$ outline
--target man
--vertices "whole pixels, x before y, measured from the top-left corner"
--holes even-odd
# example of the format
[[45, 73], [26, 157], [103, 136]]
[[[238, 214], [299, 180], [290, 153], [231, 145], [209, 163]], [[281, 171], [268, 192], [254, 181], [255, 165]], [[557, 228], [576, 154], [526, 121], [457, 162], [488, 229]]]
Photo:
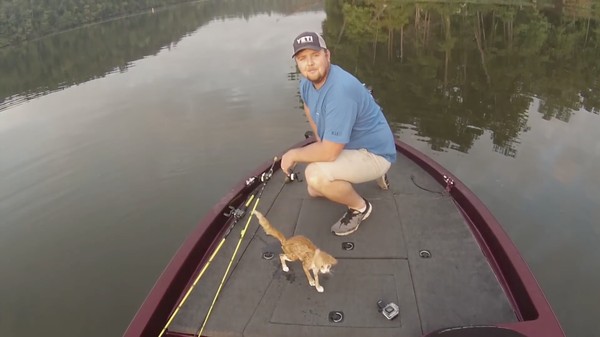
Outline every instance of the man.
[[393, 134], [380, 108], [364, 85], [352, 75], [336, 65], [330, 64], [330, 52], [327, 48], [324, 40], [318, 33], [306, 32], [299, 35], [293, 42], [293, 57], [303, 77], [300, 83], [300, 91], [306, 115], [317, 141], [306, 147], [292, 149], [284, 154], [281, 161], [281, 168], [287, 175], [298, 162], [310, 163], [305, 170], [305, 179], [308, 185], [308, 194], [314, 197], [324, 197], [332, 201], [345, 205], [348, 209], [342, 218], [332, 226], [332, 233], [341, 236], [350, 234], [357, 230], [361, 222], [369, 216], [372, 210], [372, 205], [355, 191], [353, 184], [377, 180], [380, 187], [387, 189], [386, 173], [396, 158], [396, 152]]

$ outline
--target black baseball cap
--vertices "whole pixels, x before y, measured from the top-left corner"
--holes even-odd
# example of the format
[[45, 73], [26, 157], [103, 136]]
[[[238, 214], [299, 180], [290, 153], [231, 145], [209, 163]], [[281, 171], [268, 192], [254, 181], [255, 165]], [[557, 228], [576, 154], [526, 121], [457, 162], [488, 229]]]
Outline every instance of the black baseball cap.
[[293, 52], [292, 59], [299, 52], [305, 49], [310, 49], [318, 51], [322, 49], [327, 49], [326, 43], [321, 35], [317, 33], [313, 32], [303, 32], [294, 39], [293, 46]]

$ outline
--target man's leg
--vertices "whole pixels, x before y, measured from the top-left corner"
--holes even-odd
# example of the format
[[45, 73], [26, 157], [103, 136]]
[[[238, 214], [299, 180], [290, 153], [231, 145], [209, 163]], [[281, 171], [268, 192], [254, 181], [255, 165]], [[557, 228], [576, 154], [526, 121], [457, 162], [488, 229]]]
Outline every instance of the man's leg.
[[325, 197], [322, 194], [312, 187], [307, 182], [307, 186], [308, 194], [313, 197]]
[[372, 208], [371, 204], [357, 193], [352, 184], [375, 180], [385, 174], [391, 164], [381, 157], [372, 154], [364, 150], [344, 150], [336, 161], [312, 163], [307, 166], [305, 173], [309, 195], [316, 197], [323, 197], [340, 204], [347, 206], [348, 210], [338, 222], [332, 226], [332, 232], [337, 235], [348, 235], [357, 230], [360, 223], [370, 215]]
[[308, 165], [306, 169], [305, 176], [307, 182], [309, 195], [316, 197], [324, 197], [332, 201], [346, 206], [353, 209], [361, 209], [366, 206], [366, 202], [355, 190], [350, 182], [341, 180], [330, 181], [326, 173], [322, 171], [321, 167], [316, 165]]

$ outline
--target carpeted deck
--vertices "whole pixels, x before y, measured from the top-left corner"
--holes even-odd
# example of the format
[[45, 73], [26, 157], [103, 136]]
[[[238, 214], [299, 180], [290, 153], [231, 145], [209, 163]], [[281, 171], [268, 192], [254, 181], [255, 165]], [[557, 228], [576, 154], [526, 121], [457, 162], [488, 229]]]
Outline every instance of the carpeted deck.
[[[329, 228], [344, 213], [344, 208], [323, 199], [309, 198], [304, 181], [284, 184], [281, 172], [276, 173], [267, 186], [258, 207], [285, 236], [301, 234], [310, 238], [317, 246], [335, 256], [339, 261], [331, 275], [321, 277], [322, 293], [309, 286], [299, 262], [289, 262], [289, 273], [282, 272], [278, 256], [282, 249], [276, 239], [265, 235], [253, 217], [228, 278], [211, 313], [203, 335], [210, 336], [286, 337], [299, 336], [375, 336], [416, 337], [439, 328], [471, 324], [480, 325], [517, 321], [504, 293], [463, 218], [453, 201], [429, 175], [401, 154], [389, 173], [391, 189], [384, 192], [373, 182], [358, 185], [357, 190], [373, 204], [373, 212], [355, 233], [346, 237], [335, 237]], [[168, 329], [189, 334], [198, 333], [246, 222], [245, 217], [236, 226], [223, 247]], [[387, 320], [377, 309], [377, 300], [397, 303], [401, 314], [393, 320]], [[343, 313], [343, 319], [338, 323], [329, 319], [333, 312]], [[273, 252], [274, 258], [269, 260], [262, 257], [267, 252]], [[432, 257], [420, 257], [421, 250], [427, 250]]]

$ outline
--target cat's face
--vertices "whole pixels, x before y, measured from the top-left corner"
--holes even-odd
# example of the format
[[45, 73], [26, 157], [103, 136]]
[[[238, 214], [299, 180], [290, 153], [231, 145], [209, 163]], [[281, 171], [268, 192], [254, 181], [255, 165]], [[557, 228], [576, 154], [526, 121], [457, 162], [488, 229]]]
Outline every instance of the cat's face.
[[326, 265], [322, 265], [319, 270], [321, 274], [322, 273], [329, 273], [331, 269], [332, 265], [330, 264], [324, 264]]
[[321, 251], [320, 253], [321, 261], [321, 265], [319, 268], [320, 273], [329, 273], [334, 265], [337, 264], [337, 260], [332, 256], [328, 254]]

